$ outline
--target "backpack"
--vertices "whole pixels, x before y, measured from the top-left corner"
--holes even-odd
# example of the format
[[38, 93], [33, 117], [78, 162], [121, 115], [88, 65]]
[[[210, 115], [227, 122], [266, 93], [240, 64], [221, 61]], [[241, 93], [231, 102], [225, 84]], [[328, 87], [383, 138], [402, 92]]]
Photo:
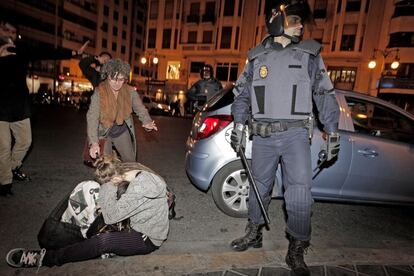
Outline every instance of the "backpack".
[[58, 204], [55, 208], [46, 219], [43, 224], [37, 236], [38, 242], [41, 248], [50, 249], [57, 249], [82, 241], [86, 238], [82, 236], [80, 227], [74, 224], [70, 223], [62, 222], [61, 218], [68, 206], [68, 202], [71, 192], [69, 192]]

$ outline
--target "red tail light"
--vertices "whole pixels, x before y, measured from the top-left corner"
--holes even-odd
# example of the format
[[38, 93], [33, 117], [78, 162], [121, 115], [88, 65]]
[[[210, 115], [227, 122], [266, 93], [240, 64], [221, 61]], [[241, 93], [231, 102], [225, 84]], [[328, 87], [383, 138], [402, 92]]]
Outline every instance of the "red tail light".
[[214, 116], [206, 117], [197, 131], [196, 138], [197, 140], [206, 138], [216, 133], [227, 126], [228, 125], [233, 121], [233, 117], [230, 115], [216, 115]]

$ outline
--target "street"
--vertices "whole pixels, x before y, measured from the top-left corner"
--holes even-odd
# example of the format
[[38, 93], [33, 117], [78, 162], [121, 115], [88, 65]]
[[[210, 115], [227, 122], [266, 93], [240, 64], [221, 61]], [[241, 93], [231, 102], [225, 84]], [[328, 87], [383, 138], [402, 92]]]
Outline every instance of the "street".
[[[135, 120], [138, 137], [138, 161], [148, 166], [163, 176], [177, 196], [176, 219], [171, 220], [169, 237], [166, 243], [157, 251], [148, 256], [119, 257], [106, 260], [95, 260], [52, 268], [40, 268], [39, 275], [56, 275], [61, 274], [76, 275], [82, 272], [86, 275], [96, 274], [105, 275], [146, 275], [152, 272], [159, 273], [153, 275], [177, 275], [247, 266], [247, 267], [269, 265], [287, 267], [283, 260], [287, 249], [287, 241], [284, 237], [284, 224], [281, 200], [273, 200], [270, 207], [270, 231], [264, 231], [263, 248], [241, 253], [232, 252], [228, 244], [235, 238], [243, 235], [246, 219], [231, 218], [218, 210], [213, 201], [210, 192], [205, 193], [195, 188], [187, 178], [184, 167], [185, 141], [190, 129], [191, 120], [174, 117], [153, 116], [160, 131], [148, 133], [144, 132], [139, 121]], [[28, 172], [32, 178], [31, 182], [13, 184], [15, 196], [11, 198], [0, 198], [1, 238], [0, 255], [3, 259], [9, 250], [17, 247], [38, 248], [36, 236], [44, 220], [60, 199], [81, 181], [93, 178], [93, 170], [83, 165], [81, 156], [86, 136], [85, 111], [77, 111], [71, 108], [44, 106], [36, 106], [32, 120], [33, 146], [23, 166], [23, 170]], [[315, 202], [312, 223], [313, 238], [306, 259], [310, 265], [365, 263], [414, 264], [414, 207], [363, 205]], [[0, 261], [0, 275], [19, 275], [34, 274], [35, 270], [13, 269], [8, 267], [5, 261]]]

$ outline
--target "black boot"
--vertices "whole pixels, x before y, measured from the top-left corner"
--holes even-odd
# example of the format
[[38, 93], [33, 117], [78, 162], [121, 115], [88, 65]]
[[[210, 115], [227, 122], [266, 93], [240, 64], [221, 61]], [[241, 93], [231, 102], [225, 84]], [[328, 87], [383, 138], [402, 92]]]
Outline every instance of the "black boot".
[[244, 251], [248, 249], [250, 247], [256, 248], [260, 248], [262, 247], [262, 243], [263, 237], [261, 230], [261, 226], [252, 222], [249, 220], [247, 224], [245, 229], [246, 235], [231, 242], [231, 246], [233, 250], [238, 251]]
[[8, 197], [13, 195], [13, 193], [11, 189], [12, 188], [12, 184], [7, 184], [5, 185], [0, 185], [0, 196]]
[[20, 167], [18, 167], [12, 170], [13, 177], [13, 180], [18, 181], [29, 181], [31, 180], [29, 176], [21, 171]]
[[291, 268], [291, 275], [296, 276], [310, 276], [310, 272], [307, 266], [304, 261], [304, 254], [305, 250], [309, 247], [309, 241], [300, 241], [289, 235], [288, 236], [289, 242], [289, 246], [288, 251], [286, 257], [286, 261], [287, 265]]

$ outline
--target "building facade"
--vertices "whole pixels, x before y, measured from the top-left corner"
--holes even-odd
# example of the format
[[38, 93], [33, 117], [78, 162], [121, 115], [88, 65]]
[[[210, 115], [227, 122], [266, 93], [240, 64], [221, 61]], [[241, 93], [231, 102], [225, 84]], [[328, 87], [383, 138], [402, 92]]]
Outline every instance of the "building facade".
[[[336, 88], [352, 90], [389, 99], [407, 109], [412, 109], [414, 89], [414, 1], [387, 0], [308, 0], [314, 14], [314, 24], [305, 28], [304, 38], [312, 38], [320, 42], [323, 47], [322, 53], [330, 76]], [[148, 90], [160, 99], [173, 98], [184, 98], [183, 92], [199, 79], [199, 68], [204, 64], [211, 64], [215, 71], [215, 76], [224, 84], [234, 82], [244, 67], [248, 50], [255, 46], [267, 34], [264, 22], [266, 4], [265, 0], [250, 1], [241, 0], [148, 0], [148, 7], [146, 33], [146, 55], [157, 56], [160, 60], [155, 66], [158, 83], [154, 82]], [[400, 64], [397, 69], [391, 69], [390, 64], [398, 58]], [[368, 64], [373, 58], [376, 62], [376, 67], [372, 69], [368, 68]]]
[[[120, 58], [132, 64], [136, 62], [142, 54], [146, 15], [146, 0], [45, 0], [41, 1], [31, 0], [4, 0], [0, 2], [0, 7], [3, 11], [13, 15], [18, 19], [19, 29], [22, 39], [35, 46], [44, 47], [56, 47], [77, 50], [89, 39], [90, 42], [85, 52], [90, 55], [96, 55], [103, 51], [111, 53], [114, 58]], [[70, 60], [33, 62], [27, 82], [31, 92], [35, 93], [40, 89], [53, 89], [58, 92], [80, 92], [92, 89], [91, 85], [83, 76], [78, 65], [80, 59]], [[130, 79], [134, 78], [133, 71]]]

